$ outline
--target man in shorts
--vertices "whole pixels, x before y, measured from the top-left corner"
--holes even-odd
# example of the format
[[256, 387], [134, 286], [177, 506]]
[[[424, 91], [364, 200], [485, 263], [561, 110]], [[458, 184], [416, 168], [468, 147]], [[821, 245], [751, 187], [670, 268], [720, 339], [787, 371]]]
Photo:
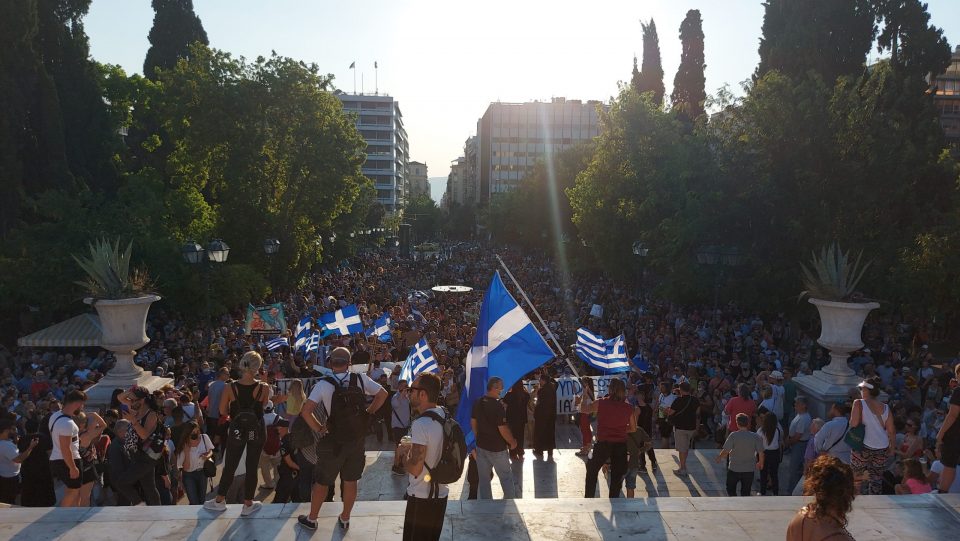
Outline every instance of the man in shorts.
[[674, 470], [674, 474], [683, 477], [687, 476], [686, 460], [692, 443], [698, 427], [699, 418], [698, 414], [700, 406], [698, 399], [691, 394], [691, 387], [688, 382], [684, 381], [679, 384], [680, 396], [674, 400], [667, 412], [674, 428], [675, 445], [679, 455], [679, 469]]
[[[337, 432], [328, 433], [328, 427], [347, 425], [343, 412], [336, 412], [333, 407], [335, 392], [344, 393], [355, 392], [357, 386], [364, 395], [373, 397], [372, 403], [366, 407], [366, 418], [372, 416], [384, 403], [387, 398], [387, 391], [365, 374], [350, 374], [351, 356], [349, 350], [339, 346], [331, 352], [328, 361], [329, 368], [333, 371], [333, 375], [317, 382], [301, 409], [301, 417], [317, 432], [321, 434], [316, 447], [317, 462], [313, 469], [313, 483], [311, 493], [311, 507], [309, 515], [299, 515], [298, 524], [313, 531], [317, 528], [317, 517], [328, 492], [328, 487], [333, 486], [338, 476], [342, 482], [343, 511], [338, 518], [340, 528], [346, 530], [349, 526], [350, 515], [357, 496], [357, 483], [361, 476], [365, 464], [364, 439], [367, 432], [365, 427], [357, 431], [357, 437], [349, 441], [344, 441]], [[356, 420], [351, 416], [350, 423]]]
[[80, 502], [80, 490], [85, 482], [82, 474], [79, 447], [79, 428], [72, 418], [82, 411], [87, 397], [83, 391], [75, 390], [67, 394], [64, 398], [63, 408], [49, 417], [48, 425], [52, 441], [52, 448], [50, 456], [50, 467], [54, 478], [60, 480], [65, 486], [64, 495], [60, 503], [60, 507], [78, 507]]

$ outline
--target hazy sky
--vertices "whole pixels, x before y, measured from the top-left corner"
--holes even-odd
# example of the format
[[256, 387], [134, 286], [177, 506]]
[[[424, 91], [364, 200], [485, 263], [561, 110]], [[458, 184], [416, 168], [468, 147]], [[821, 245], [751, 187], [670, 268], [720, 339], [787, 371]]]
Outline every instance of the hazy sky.
[[[757, 49], [763, 13], [761, 0], [485, 0], [481, 3], [445, 0], [193, 0], [213, 47], [250, 58], [273, 52], [320, 65], [321, 71], [335, 74], [335, 86], [352, 93], [355, 79], [348, 65], [356, 60], [356, 90], [371, 93], [375, 90], [374, 60], [379, 64], [379, 91], [398, 98], [409, 135], [412, 159], [427, 163], [430, 177], [447, 175], [450, 162], [462, 154], [463, 141], [475, 132], [477, 120], [493, 100], [517, 102], [558, 97], [607, 100], [617, 92], [617, 82], [629, 79], [634, 54], [642, 55], [640, 19], [656, 20], [668, 95], [681, 54], [677, 30], [688, 9], [700, 9], [704, 23], [707, 90], [709, 94], [726, 83], [735, 86], [750, 76], [758, 60]], [[153, 16], [150, 0], [94, 0], [85, 24], [94, 58], [102, 62], [119, 64], [129, 72], [141, 72]], [[960, 40], [960, 0], [928, 0], [933, 23], [943, 28], [952, 45]]]

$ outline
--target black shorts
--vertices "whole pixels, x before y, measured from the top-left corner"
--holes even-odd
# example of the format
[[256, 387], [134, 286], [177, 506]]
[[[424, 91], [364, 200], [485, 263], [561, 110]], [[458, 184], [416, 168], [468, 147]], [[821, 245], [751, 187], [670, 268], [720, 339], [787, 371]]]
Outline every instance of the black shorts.
[[400, 439], [408, 433], [409, 428], [402, 428], [392, 427], [393, 441], [399, 443]]
[[[83, 470], [81, 469], [80, 474], [77, 478], [73, 479], [70, 477], [69, 470], [64, 460], [54, 460], [50, 462], [51, 472], [54, 478], [60, 480], [67, 488], [74, 489], [80, 489], [85, 483]], [[75, 459], [75, 464], [79, 463], [79, 459]], [[85, 482], [90, 482], [94, 479], [90, 479], [91, 480]]]
[[364, 440], [360, 439], [355, 442], [341, 444], [332, 442], [320, 441], [317, 446], [317, 462], [313, 469], [313, 480], [315, 484], [334, 485], [337, 477], [345, 482], [358, 481], [361, 477], [365, 465]]
[[956, 468], [960, 459], [960, 442], [952, 441], [944, 441], [941, 448], [941, 462], [944, 467], [952, 468]]
[[668, 420], [664, 419], [658, 419], [657, 422], [659, 432], [662, 438], [669, 437], [673, 430], [673, 426]]

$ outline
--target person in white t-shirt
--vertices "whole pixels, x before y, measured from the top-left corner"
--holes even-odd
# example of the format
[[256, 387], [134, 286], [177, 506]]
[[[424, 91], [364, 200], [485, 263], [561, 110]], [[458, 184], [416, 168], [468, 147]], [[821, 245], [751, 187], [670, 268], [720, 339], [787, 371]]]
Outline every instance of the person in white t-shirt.
[[421, 415], [411, 424], [410, 435], [410, 442], [401, 444], [397, 452], [403, 456], [404, 468], [408, 474], [409, 482], [406, 493], [406, 507], [403, 532], [403, 541], [434, 541], [440, 539], [449, 491], [447, 485], [430, 483], [429, 478], [429, 468], [436, 467], [440, 460], [444, 441], [443, 425], [425, 414], [431, 411], [445, 419], [448, 414], [446, 410], [437, 406], [442, 382], [434, 373], [422, 373], [410, 388], [410, 400], [412, 407]]
[[357, 496], [357, 483], [361, 476], [365, 462], [364, 449], [364, 433], [354, 441], [344, 442], [334, 434], [328, 434], [328, 417], [333, 414], [332, 400], [337, 386], [344, 391], [354, 385], [358, 386], [366, 396], [372, 396], [374, 401], [365, 409], [368, 417], [376, 413], [389, 396], [384, 388], [365, 374], [351, 374], [349, 370], [351, 357], [350, 351], [344, 347], [337, 347], [330, 353], [329, 366], [334, 374], [317, 382], [301, 410], [301, 416], [314, 431], [322, 435], [316, 446], [317, 462], [314, 468], [310, 510], [309, 515], [298, 515], [298, 524], [310, 530], [316, 530], [319, 512], [327, 496], [328, 487], [333, 486], [338, 476], [343, 484], [343, 503], [342, 512], [338, 519], [338, 524], [343, 531], [349, 528], [350, 515]]
[[[408, 434], [411, 424], [411, 407], [410, 394], [406, 380], [400, 380], [396, 391], [391, 398], [391, 428], [393, 439], [399, 445], [402, 437]], [[397, 475], [405, 475], [406, 473], [403, 467], [401, 454], [396, 452], [392, 472]]]
[[22, 462], [29, 457], [38, 443], [38, 439], [34, 437], [27, 448], [21, 453], [15, 440], [17, 434], [16, 423], [13, 419], [0, 419], [0, 503], [14, 505], [20, 490], [20, 471]]
[[[939, 476], [944, 472], [944, 466], [942, 462], [936, 459], [930, 466], [930, 472], [929, 481], [932, 486], [936, 487], [938, 482]], [[949, 488], [948, 493], [960, 493], [960, 476], [956, 476]]]
[[52, 472], [55, 478], [63, 482], [65, 486], [64, 495], [59, 506], [66, 507], [78, 507], [80, 500], [80, 490], [84, 482], [81, 476], [79, 442], [79, 427], [71, 417], [83, 410], [87, 395], [83, 391], [75, 390], [65, 395], [63, 406], [60, 411], [51, 415], [48, 426], [52, 441], [52, 450], [49, 458]]

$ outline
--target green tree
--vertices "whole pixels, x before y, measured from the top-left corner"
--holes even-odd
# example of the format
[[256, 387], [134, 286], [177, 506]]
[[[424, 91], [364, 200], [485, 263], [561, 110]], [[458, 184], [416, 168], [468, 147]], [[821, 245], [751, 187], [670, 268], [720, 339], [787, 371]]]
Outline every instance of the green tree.
[[929, 74], [941, 74], [950, 63], [951, 49], [941, 29], [929, 24], [930, 16], [926, 5], [917, 0], [872, 0], [878, 24], [882, 25], [877, 40], [879, 52], [889, 51], [892, 65], [897, 69], [902, 69], [920, 78], [924, 78]]
[[630, 84], [635, 88], [639, 88], [639, 85], [642, 84], [640, 72], [638, 66], [638, 60], [635, 54], [633, 60], [633, 66], [631, 74]]
[[156, 77], [156, 69], [168, 70], [176, 66], [178, 60], [189, 56], [191, 46], [197, 42], [209, 46], [209, 40], [200, 20], [195, 12], [192, 0], [151, 0], [155, 14], [153, 25], [148, 36], [150, 47], [147, 52], [143, 69], [144, 76], [152, 79]]
[[832, 0], [767, 0], [764, 4], [765, 11], [759, 48], [760, 62], [753, 79], [757, 79], [772, 70], [778, 70], [794, 78], [804, 77], [812, 70], [831, 84], [841, 75], [858, 75], [863, 71], [865, 58], [876, 34], [874, 23], [875, 15], [868, 0], [847, 0], [839, 2]]
[[706, 100], [705, 81], [705, 74], [704, 37], [701, 16], [699, 10], [689, 10], [684, 20], [681, 24], [679, 33], [682, 46], [681, 60], [675, 77], [671, 99], [674, 109], [686, 122], [691, 123], [705, 113], [704, 105]]
[[404, 221], [411, 224], [412, 231], [417, 242], [421, 242], [434, 239], [439, 231], [442, 218], [441, 210], [428, 194], [422, 194], [407, 203], [404, 209]]
[[662, 106], [665, 90], [663, 80], [664, 75], [662, 67], [659, 43], [655, 22], [651, 19], [649, 23], [641, 22], [643, 39], [643, 51], [640, 77], [634, 84], [634, 89], [641, 93], [652, 92], [652, 103]]

